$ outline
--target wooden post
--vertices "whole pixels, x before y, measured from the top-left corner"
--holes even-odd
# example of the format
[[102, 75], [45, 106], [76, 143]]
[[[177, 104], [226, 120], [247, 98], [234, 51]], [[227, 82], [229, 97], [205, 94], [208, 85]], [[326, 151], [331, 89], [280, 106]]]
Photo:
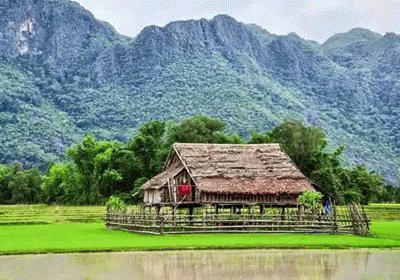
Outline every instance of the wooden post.
[[304, 215], [304, 209], [303, 205], [299, 205], [298, 208], [298, 217], [300, 222], [303, 221]]
[[172, 219], [173, 225], [175, 228], [176, 224], [175, 220], [176, 214], [176, 206], [177, 205], [173, 204], [172, 213]]
[[282, 207], [281, 216], [281, 220], [284, 221], [285, 219], [285, 207]]
[[189, 215], [189, 225], [191, 226], [192, 225], [193, 215], [193, 207], [191, 207], [193, 206], [189, 207], [188, 211]]
[[[333, 211], [333, 233], [337, 233], [338, 232], [337, 217], [336, 201], [335, 200], [330, 204], [334, 207], [332, 207]], [[330, 197], [329, 200], [331, 200]]]
[[265, 213], [265, 209], [264, 204], [261, 204], [260, 207], [260, 215], [263, 215]]
[[333, 226], [333, 230], [332, 228], [333, 233], [337, 233], [338, 231], [337, 219], [336, 202], [335, 200], [331, 201], [331, 198], [329, 198], [329, 202], [332, 206], [332, 210]]
[[205, 221], [207, 217], [207, 212], [206, 205], [202, 205], [202, 226], [205, 226]]
[[215, 214], [218, 215], [218, 211], [219, 213], [218, 208], [218, 204], [215, 204], [214, 209], [215, 207]]
[[160, 216], [156, 216], [158, 217], [159, 225], [159, 233], [162, 234], [163, 234], [164, 230], [163, 231], [164, 225], [164, 219], [163, 215], [158, 215]]
[[366, 234], [369, 234], [370, 230], [369, 223], [370, 222], [368, 217], [366, 213], [363, 204], [362, 207], [362, 212], [364, 223], [365, 221], [367, 231]]

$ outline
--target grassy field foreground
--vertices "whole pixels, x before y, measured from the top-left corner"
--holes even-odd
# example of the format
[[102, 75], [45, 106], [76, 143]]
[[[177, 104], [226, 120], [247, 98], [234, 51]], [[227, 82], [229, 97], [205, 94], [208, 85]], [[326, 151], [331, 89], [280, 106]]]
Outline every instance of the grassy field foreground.
[[203, 249], [264, 248], [393, 248], [400, 248], [400, 222], [375, 222], [372, 226], [372, 237], [365, 237], [346, 235], [316, 235], [294, 234], [209, 234], [173, 235], [156, 236], [105, 230], [103, 223], [79, 223], [32, 225], [12, 225], [0, 227], [0, 254], [35, 253], [65, 252], [100, 251], [148, 250], [183, 249]]

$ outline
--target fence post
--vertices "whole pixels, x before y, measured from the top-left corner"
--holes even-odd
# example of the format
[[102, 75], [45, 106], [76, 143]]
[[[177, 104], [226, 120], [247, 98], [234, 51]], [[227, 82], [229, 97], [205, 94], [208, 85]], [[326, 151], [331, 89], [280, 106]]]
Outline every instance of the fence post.
[[106, 224], [106, 228], [110, 227], [109, 226], [109, 208], [107, 205], [106, 212], [106, 218], [105, 216]]
[[366, 213], [363, 204], [362, 207], [363, 218], [366, 225], [367, 231], [368, 231], [367, 234], [370, 232], [369, 223], [370, 222], [369, 218]]
[[[334, 199], [332, 206], [333, 204], [333, 233], [337, 233], [338, 232], [337, 217], [336, 201]], [[330, 198], [329, 199], [330, 201]]]
[[159, 221], [159, 233], [162, 234], [163, 234], [164, 230], [163, 231], [164, 223], [164, 218], [161, 214], [159, 217], [158, 215]]

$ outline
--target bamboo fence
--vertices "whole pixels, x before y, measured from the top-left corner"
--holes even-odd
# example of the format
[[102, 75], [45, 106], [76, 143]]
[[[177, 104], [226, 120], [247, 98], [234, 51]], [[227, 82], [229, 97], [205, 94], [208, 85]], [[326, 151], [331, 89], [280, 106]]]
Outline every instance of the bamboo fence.
[[219, 214], [211, 213], [197, 213], [192, 215], [184, 214], [175, 214], [177, 215], [166, 214], [123, 212], [113, 211], [107, 208], [106, 221], [106, 227], [110, 229], [125, 230], [123, 231], [157, 234], [206, 233], [277, 233], [324, 233], [368, 235], [370, 219], [365, 213], [363, 208], [355, 204], [351, 204], [346, 206], [342, 206], [335, 209], [332, 214], [328, 216], [322, 213], [317, 214], [305, 213], [300, 213], [296, 211], [289, 212], [282, 214], [256, 214], [252, 213], [242, 214], [223, 213]]

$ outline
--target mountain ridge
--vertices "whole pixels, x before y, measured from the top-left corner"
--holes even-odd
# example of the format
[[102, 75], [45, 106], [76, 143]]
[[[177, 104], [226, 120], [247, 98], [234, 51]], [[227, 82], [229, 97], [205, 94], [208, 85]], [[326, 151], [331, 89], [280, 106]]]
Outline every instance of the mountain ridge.
[[162, 27], [154, 26], [145, 27], [134, 39], [120, 35], [110, 25], [95, 19], [92, 14], [72, 1], [30, 0], [18, 1], [6, 0], [0, 7], [0, 44], [0, 66], [0, 124], [5, 127], [0, 134], [0, 161], [5, 162], [19, 160], [28, 166], [39, 164], [44, 167], [48, 162], [62, 159], [64, 148], [90, 131], [100, 137], [124, 140], [132, 135], [136, 127], [151, 118], [178, 119], [200, 113], [220, 118], [226, 121], [231, 129], [245, 135], [251, 130], [266, 131], [286, 117], [293, 117], [323, 128], [327, 134], [332, 148], [343, 143], [347, 146], [345, 160], [349, 163], [364, 163], [370, 168], [383, 173], [389, 182], [399, 182], [400, 150], [400, 128], [397, 120], [400, 116], [399, 78], [400, 36], [393, 34], [380, 35], [364, 29], [352, 29], [348, 33], [335, 35], [322, 44], [302, 38], [296, 34], [280, 35], [272, 34], [254, 25], [244, 24], [227, 15], [219, 15], [210, 20], [204, 19], [172, 22]]

